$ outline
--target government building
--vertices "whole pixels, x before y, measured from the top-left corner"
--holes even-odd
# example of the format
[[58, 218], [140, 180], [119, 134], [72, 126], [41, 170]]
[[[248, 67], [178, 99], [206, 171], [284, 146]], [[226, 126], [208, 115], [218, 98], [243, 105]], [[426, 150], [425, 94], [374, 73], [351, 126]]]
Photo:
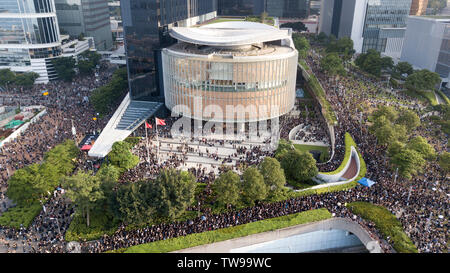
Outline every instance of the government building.
[[[199, 27], [173, 27], [170, 32], [171, 37], [177, 39], [177, 43], [162, 50], [162, 59], [164, 78], [165, 105], [171, 112], [199, 120], [221, 122], [253, 122], [275, 118], [285, 114], [293, 108], [295, 100], [296, 68], [298, 59], [298, 53], [293, 44], [289, 29], [279, 29], [265, 24], [241, 21], [239, 22], [226, 22], [211, 24]], [[176, 106], [183, 106], [189, 113], [178, 110]]]

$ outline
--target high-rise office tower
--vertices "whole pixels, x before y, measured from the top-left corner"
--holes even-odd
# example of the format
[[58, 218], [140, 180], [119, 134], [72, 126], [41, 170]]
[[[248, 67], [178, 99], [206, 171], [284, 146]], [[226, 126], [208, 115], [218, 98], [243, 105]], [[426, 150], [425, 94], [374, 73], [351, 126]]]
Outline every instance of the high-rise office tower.
[[175, 26], [190, 26], [217, 16], [217, 0], [121, 0], [121, 7], [125, 41], [130, 93], [131, 100], [164, 101], [161, 55], [161, 49], [175, 43], [175, 40], [169, 36], [169, 29]]
[[345, 37], [350, 37], [354, 43], [354, 48], [357, 53], [366, 52], [370, 49], [374, 49], [380, 52], [397, 58], [401, 52], [406, 26], [406, 20], [410, 12], [411, 6], [411, 0], [329, 0], [327, 1], [322, 1], [319, 28], [319, 32], [323, 32], [328, 35], [332, 34], [338, 38]]
[[308, 18], [310, 11], [310, 0], [266, 0], [266, 12], [271, 16], [279, 17], [284, 18]]
[[419, 15], [423, 15], [427, 12], [426, 11], [428, 4], [428, 0], [412, 0], [411, 8], [410, 11], [410, 15], [421, 16]]
[[39, 76], [35, 83], [44, 83], [57, 78], [57, 74], [50, 60], [61, 55], [61, 44], [57, 18], [55, 10], [54, 0], [0, 0], [0, 68], [9, 68], [13, 71], [20, 72], [37, 72]]
[[260, 15], [265, 11], [271, 16], [286, 18], [305, 18], [309, 16], [310, 10], [310, 0], [218, 0], [218, 14], [225, 16], [237, 16]]
[[112, 33], [110, 24], [108, 0], [55, 0], [56, 11], [60, 28], [62, 33], [77, 36], [81, 34], [87, 37], [94, 37], [95, 45], [98, 50], [110, 50], [112, 47]]

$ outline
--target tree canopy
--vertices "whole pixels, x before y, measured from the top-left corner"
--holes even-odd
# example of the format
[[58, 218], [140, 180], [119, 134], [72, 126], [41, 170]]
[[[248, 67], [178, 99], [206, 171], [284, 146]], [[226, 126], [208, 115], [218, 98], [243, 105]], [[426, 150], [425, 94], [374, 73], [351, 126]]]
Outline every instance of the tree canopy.
[[58, 74], [59, 78], [67, 82], [71, 82], [75, 76], [76, 73], [74, 69], [76, 65], [75, 66], [76, 62], [73, 57], [58, 57], [60, 58], [56, 58], [52, 59], [52, 62]]
[[267, 196], [267, 187], [264, 181], [263, 177], [256, 167], [249, 167], [244, 171], [243, 176], [242, 192], [243, 196], [243, 200], [248, 204], [252, 204], [256, 201], [264, 200]]
[[343, 75], [345, 74], [345, 69], [342, 62], [337, 53], [330, 53], [320, 60], [320, 66], [321, 70], [330, 75], [330, 76]]
[[283, 168], [287, 179], [290, 180], [290, 179], [296, 182], [302, 182], [307, 181], [314, 177], [318, 174], [318, 169], [316, 165], [316, 161], [310, 153], [306, 152], [302, 152], [298, 150], [293, 149], [282, 155], [280, 160], [282, 168]]
[[408, 76], [406, 80], [405, 85], [408, 89], [416, 91], [425, 91], [434, 90], [436, 87], [441, 81], [439, 74], [430, 71], [426, 69], [424, 69], [415, 72]]
[[216, 195], [217, 196], [216, 200], [219, 204], [224, 205], [236, 205], [242, 196], [240, 194], [241, 190], [241, 183], [239, 175], [231, 170], [221, 174], [214, 182], [213, 188]]
[[132, 146], [131, 144], [125, 141], [118, 141], [113, 144], [111, 152], [108, 154], [108, 158], [110, 163], [115, 166], [122, 172], [123, 172], [136, 166], [139, 162], [139, 157], [135, 155], [132, 154], [130, 150], [131, 150]]

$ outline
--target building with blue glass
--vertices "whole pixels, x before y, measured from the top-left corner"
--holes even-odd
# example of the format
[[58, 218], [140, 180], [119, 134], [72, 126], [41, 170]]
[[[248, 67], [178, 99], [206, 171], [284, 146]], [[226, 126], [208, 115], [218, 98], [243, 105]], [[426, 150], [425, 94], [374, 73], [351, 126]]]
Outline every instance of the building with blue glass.
[[169, 36], [169, 30], [173, 27], [188, 27], [216, 17], [217, 13], [217, 0], [121, 0], [121, 7], [124, 33], [130, 94], [130, 100], [147, 101], [155, 101], [164, 102], [163, 75], [161, 56], [161, 50], [166, 47], [173, 44], [177, 41]]

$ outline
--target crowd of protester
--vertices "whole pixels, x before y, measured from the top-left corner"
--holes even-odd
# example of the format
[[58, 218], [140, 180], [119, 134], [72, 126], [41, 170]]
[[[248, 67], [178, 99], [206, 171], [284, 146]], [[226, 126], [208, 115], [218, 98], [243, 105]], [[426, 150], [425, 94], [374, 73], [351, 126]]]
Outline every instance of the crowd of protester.
[[[385, 252], [393, 252], [391, 238], [384, 238], [376, 229], [373, 223], [364, 220], [350, 212], [344, 204], [356, 201], [365, 201], [384, 206], [399, 217], [406, 232], [421, 252], [447, 252], [449, 204], [448, 199], [448, 182], [437, 164], [432, 163], [425, 173], [408, 180], [395, 177], [386, 160], [385, 150], [377, 146], [376, 138], [368, 132], [367, 125], [362, 121], [367, 119], [367, 115], [358, 107], [364, 101], [370, 101], [375, 107], [381, 101], [369, 99], [382, 87], [369, 79], [365, 81], [357, 80], [350, 77], [337, 81], [331, 80], [320, 71], [318, 57], [312, 54], [306, 59], [326, 91], [327, 98], [333, 107], [339, 123], [335, 128], [336, 145], [334, 155], [330, 163], [318, 166], [321, 171], [331, 171], [338, 167], [342, 161], [345, 149], [344, 136], [346, 131], [352, 135], [367, 165], [367, 177], [377, 182], [370, 188], [360, 186], [344, 191], [298, 197], [275, 203], [260, 202], [249, 208], [218, 214], [211, 214], [209, 210], [199, 205], [202, 216], [190, 220], [172, 223], [164, 223], [143, 228], [130, 230], [122, 224], [113, 235], [104, 235], [101, 239], [82, 243], [82, 252], [102, 252], [184, 235], [227, 227], [318, 208], [326, 208], [336, 217], [343, 217], [356, 221], [369, 232], [373, 239], [378, 241]], [[32, 163], [42, 161], [43, 154], [55, 145], [72, 136], [70, 119], [73, 119], [77, 129], [83, 134], [101, 129], [109, 117], [93, 122], [92, 117], [96, 114], [88, 102], [83, 99], [95, 87], [105, 83], [111, 74], [106, 70], [99, 75], [100, 81], [95, 81], [93, 77], [80, 79], [73, 84], [57, 82], [46, 86], [50, 93], [54, 91], [57, 96], [42, 98], [40, 85], [30, 90], [11, 90], [21, 96], [30, 96], [35, 98], [32, 104], [46, 105], [48, 114], [34, 124], [16, 141], [4, 146], [2, 150], [2, 169], [2, 179], [1, 184], [6, 190], [8, 177], [17, 169]], [[0, 244], [7, 238], [16, 242], [22, 237], [33, 248], [28, 252], [66, 252], [63, 236], [70, 222], [74, 210], [64, 199], [62, 193], [58, 192], [43, 205], [46, 207], [34, 221], [30, 228], [17, 230], [4, 228], [0, 230]], [[120, 178], [122, 182], [136, 181], [148, 177], [153, 177], [163, 168], [180, 166], [188, 153], [197, 152], [186, 146], [170, 154], [165, 160], [161, 160], [153, 149], [148, 158], [145, 138], [134, 149], [134, 154], [139, 154], [141, 161], [137, 167], [127, 172]], [[227, 140], [211, 140], [203, 139], [201, 145], [232, 144], [236, 149], [236, 168], [241, 164], [251, 165], [259, 163], [264, 156], [272, 156], [274, 152], [262, 149], [259, 145], [249, 148]], [[202, 166], [188, 169], [197, 177], [198, 181], [206, 183], [210, 186], [215, 177], [214, 173], [209, 172]], [[168, 118], [165, 126], [158, 126], [158, 138], [171, 138], [171, 126], [177, 118]], [[297, 126], [303, 120], [287, 121], [281, 120], [281, 128]], [[150, 130], [149, 139], [156, 140], [156, 130]], [[139, 136], [145, 136], [143, 125], [135, 134]], [[442, 138], [435, 145], [443, 149]], [[311, 121], [318, 129], [321, 125]]]

